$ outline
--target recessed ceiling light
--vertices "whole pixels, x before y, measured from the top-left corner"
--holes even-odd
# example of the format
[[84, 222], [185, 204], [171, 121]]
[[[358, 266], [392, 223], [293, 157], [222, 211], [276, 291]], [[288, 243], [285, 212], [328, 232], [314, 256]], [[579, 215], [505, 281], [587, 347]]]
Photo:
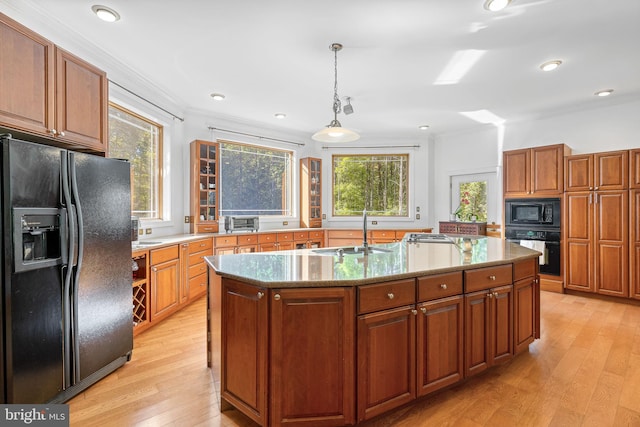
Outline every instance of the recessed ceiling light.
[[613, 89], [605, 89], [607, 90], [602, 90], [595, 93], [596, 96], [603, 97], [609, 96], [613, 91]]
[[218, 93], [213, 93], [209, 95], [213, 98], [213, 99], [217, 101], [221, 101], [225, 99], [225, 95]]
[[562, 60], [555, 60], [551, 61], [548, 61], [540, 65], [540, 68], [544, 71], [550, 71], [554, 70], [559, 67], [558, 66], [562, 64]]
[[286, 114], [284, 113], [275, 113], [274, 117], [275, 116], [278, 119], [282, 119], [286, 118]]
[[92, 11], [102, 20], [108, 22], [114, 22], [120, 20], [120, 16], [118, 12], [106, 6], [100, 5], [92, 5]]
[[429, 129], [429, 125], [421, 125], [417, 127], [419, 128], [417, 129], [423, 130], [427, 130]]
[[484, 4], [484, 8], [490, 11], [494, 12], [499, 11], [507, 7], [509, 4], [511, 0], [486, 0]]

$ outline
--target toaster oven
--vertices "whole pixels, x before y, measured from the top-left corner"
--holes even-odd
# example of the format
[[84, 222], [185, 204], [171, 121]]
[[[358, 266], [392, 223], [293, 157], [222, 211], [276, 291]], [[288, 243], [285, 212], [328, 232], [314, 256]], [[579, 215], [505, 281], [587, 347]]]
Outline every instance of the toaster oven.
[[226, 216], [224, 221], [225, 225], [225, 230], [227, 234], [234, 231], [248, 230], [249, 231], [258, 231], [259, 225], [259, 216]]

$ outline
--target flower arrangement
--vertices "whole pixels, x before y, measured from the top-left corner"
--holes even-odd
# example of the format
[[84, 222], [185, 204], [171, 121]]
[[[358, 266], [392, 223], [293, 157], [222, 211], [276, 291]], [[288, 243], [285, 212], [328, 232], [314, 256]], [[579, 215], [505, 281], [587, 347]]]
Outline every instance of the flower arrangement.
[[[467, 191], [465, 191], [456, 210], [454, 211], [454, 215], [458, 218], [463, 219], [472, 220], [475, 215], [475, 212], [477, 208], [476, 203], [475, 197], [471, 197], [470, 193]], [[469, 209], [469, 204], [471, 206]]]

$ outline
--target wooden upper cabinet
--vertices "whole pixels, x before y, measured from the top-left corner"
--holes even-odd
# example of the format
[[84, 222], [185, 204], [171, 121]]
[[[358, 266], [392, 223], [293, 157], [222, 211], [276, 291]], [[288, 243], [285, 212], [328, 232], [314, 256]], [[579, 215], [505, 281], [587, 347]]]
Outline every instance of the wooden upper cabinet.
[[640, 188], [640, 149], [634, 149], [629, 152], [630, 164], [630, 175], [629, 188], [635, 189]]
[[46, 134], [53, 128], [54, 118], [54, 44], [12, 20], [4, 15], [0, 14], [0, 60], [2, 64], [0, 68], [0, 119], [0, 125], [26, 132], [30, 132], [38, 134]]
[[108, 85], [106, 73], [75, 56], [56, 47], [56, 137], [62, 140], [77, 144], [90, 149], [101, 152], [106, 152], [108, 137]]
[[108, 86], [106, 73], [54, 45], [54, 44], [13, 20], [0, 14], [0, 89], [0, 126], [67, 144], [71, 148], [105, 153], [108, 135]]
[[559, 144], [532, 148], [508, 151], [503, 153], [503, 185], [505, 197], [562, 194], [564, 186], [564, 156], [570, 154], [570, 150], [565, 144]]
[[629, 159], [629, 152], [625, 150], [621, 151], [605, 152], [590, 154], [570, 156], [566, 157], [565, 162], [566, 173], [565, 176], [565, 191], [614, 190], [628, 189], [629, 177], [628, 169]]

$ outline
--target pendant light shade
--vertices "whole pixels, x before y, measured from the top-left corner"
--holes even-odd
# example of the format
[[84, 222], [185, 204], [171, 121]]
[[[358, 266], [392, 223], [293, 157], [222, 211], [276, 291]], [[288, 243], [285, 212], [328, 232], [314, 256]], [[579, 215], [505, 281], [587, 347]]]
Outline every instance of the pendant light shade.
[[341, 103], [337, 91], [337, 52], [342, 49], [342, 45], [338, 43], [334, 43], [329, 47], [334, 53], [334, 101], [333, 105], [334, 119], [326, 127], [315, 133], [312, 137], [313, 140], [324, 142], [350, 142], [358, 140], [360, 137], [358, 133], [342, 127], [341, 123], [337, 119], [337, 115], [341, 110]]

